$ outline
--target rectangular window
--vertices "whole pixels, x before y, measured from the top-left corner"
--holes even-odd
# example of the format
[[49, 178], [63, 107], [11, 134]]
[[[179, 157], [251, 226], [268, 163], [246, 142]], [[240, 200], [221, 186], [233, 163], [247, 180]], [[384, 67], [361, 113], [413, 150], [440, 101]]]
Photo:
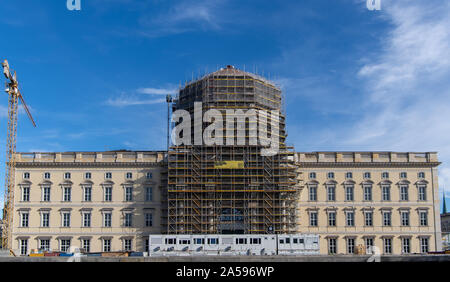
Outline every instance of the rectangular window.
[[353, 211], [349, 211], [347, 212], [346, 213], [346, 225], [349, 226], [354, 226], [354, 213]]
[[402, 253], [406, 254], [410, 253], [410, 238], [403, 238], [401, 239], [402, 243]]
[[383, 239], [384, 249], [384, 253], [387, 254], [392, 254], [392, 239], [390, 238], [385, 238]]
[[105, 187], [104, 190], [104, 201], [109, 202], [113, 201], [112, 200], [112, 187]]
[[145, 216], [145, 225], [146, 227], [150, 227], [153, 226], [153, 217], [152, 213], [146, 213]]
[[151, 172], [147, 172], [146, 174], [146, 178], [148, 179], [152, 179], [152, 173]]
[[90, 251], [90, 239], [82, 239], [82, 248], [83, 248], [85, 252], [89, 253]]
[[103, 252], [111, 252], [111, 239], [104, 239], [103, 242]]
[[133, 199], [133, 187], [128, 187], [130, 186], [126, 187], [125, 188], [125, 201], [132, 201]]
[[70, 239], [61, 239], [60, 242], [60, 251], [65, 253], [66, 252], [70, 249], [71, 241]]
[[91, 227], [91, 213], [89, 212], [84, 212], [83, 215], [83, 227]]
[[317, 201], [317, 186], [309, 186], [309, 201]]
[[22, 212], [21, 215], [21, 227], [29, 227], [29, 213], [27, 212]]
[[314, 172], [310, 172], [309, 174], [309, 178], [312, 179], [316, 179], [316, 173]]
[[388, 179], [389, 177], [389, 173], [387, 172], [383, 172], [382, 175], [383, 180], [384, 179]]
[[106, 227], [111, 227], [112, 223], [112, 213], [108, 212], [110, 213], [104, 213], [103, 215], [104, 219], [103, 217], [103, 224], [104, 222], [103, 226]]
[[335, 178], [334, 172], [329, 172], [327, 175], [329, 179], [334, 179], [334, 176]]
[[149, 252], [150, 250], [150, 244], [149, 239], [145, 239], [145, 248], [146, 252]]
[[70, 202], [71, 200], [71, 187], [64, 187], [63, 190], [63, 201], [66, 202]]
[[421, 179], [425, 178], [425, 173], [423, 172], [419, 172], [418, 174], [418, 178], [422, 178]]
[[23, 175], [23, 179], [29, 179], [30, 177], [30, 173], [28, 172], [24, 172]]
[[418, 187], [419, 197], [419, 201], [426, 201], [426, 186], [421, 185], [421, 186]]
[[422, 211], [419, 213], [420, 217], [420, 226], [428, 226], [428, 212], [424, 211]]
[[44, 179], [50, 179], [51, 178], [51, 174], [49, 172], [45, 172], [47, 173], [44, 173]]
[[70, 212], [65, 212], [63, 213], [62, 214], [63, 219], [62, 226], [65, 227], [70, 227], [70, 224], [71, 216]]
[[67, 172], [65, 173], [64, 174], [64, 179], [70, 179], [71, 177], [71, 173]]
[[347, 253], [350, 254], [354, 254], [355, 252], [355, 239], [353, 238], [347, 238]]
[[146, 187], [146, 201], [153, 201], [153, 188], [151, 187]]
[[372, 186], [370, 185], [365, 185], [364, 188], [364, 200], [367, 201], [372, 201]]
[[409, 212], [405, 211], [403, 212], [401, 212], [401, 225], [404, 226], [409, 226]]
[[408, 187], [407, 185], [403, 185], [401, 186], [400, 187], [400, 197], [401, 201], [408, 201]]
[[124, 251], [131, 251], [132, 249], [132, 240], [130, 239], [124, 239], [123, 241], [124, 247]]
[[371, 177], [371, 173], [369, 172], [365, 172], [364, 175], [365, 180], [366, 179], [370, 179]]
[[85, 179], [91, 179], [92, 175], [90, 172], [86, 172], [85, 175]]
[[336, 212], [329, 212], [328, 215], [328, 220], [329, 226], [336, 226]]
[[46, 186], [44, 186], [42, 192], [43, 193], [42, 197], [42, 201], [46, 202], [50, 202], [50, 194], [51, 196], [50, 191], [50, 187]]
[[92, 187], [90, 186], [85, 186], [84, 189], [84, 195], [83, 200], [86, 202], [88, 202], [92, 201]]
[[105, 179], [112, 179], [112, 173], [110, 172], [106, 172], [105, 175]]
[[372, 237], [369, 237], [365, 238], [365, 246], [368, 254], [371, 254], [373, 250], [372, 248], [374, 245], [374, 239]]
[[25, 255], [27, 255], [28, 251], [28, 239], [21, 239], [20, 242], [20, 254], [24, 256]]
[[348, 185], [346, 186], [345, 187], [346, 197], [346, 201], [354, 201], [354, 186], [352, 185]]
[[310, 226], [314, 227], [318, 226], [318, 217], [317, 212], [310, 212]]
[[368, 211], [364, 213], [365, 217], [365, 226], [373, 226], [373, 212], [370, 212]]
[[39, 242], [39, 248], [40, 250], [49, 251], [50, 249], [50, 240], [48, 239], [40, 239]]
[[42, 212], [41, 215], [41, 227], [49, 227], [49, 219], [50, 213], [48, 212]]
[[352, 179], [352, 172], [347, 172], [346, 175], [347, 180], [348, 179]]
[[337, 252], [337, 239], [335, 238], [329, 238], [328, 241], [328, 253], [331, 254], [336, 254]]
[[401, 172], [400, 174], [400, 178], [407, 178], [407, 173], [405, 172]]
[[390, 186], [386, 185], [384, 186], [382, 186], [382, 200], [385, 201], [390, 201], [391, 197], [390, 196]]
[[31, 201], [30, 200], [30, 187], [23, 187], [22, 190], [22, 201], [27, 202]]
[[424, 237], [422, 237], [418, 240], [420, 240], [420, 248], [422, 253], [428, 253], [429, 251], [429, 239]]
[[391, 226], [391, 212], [383, 212], [383, 226]]
[[127, 227], [131, 227], [132, 225], [132, 213], [125, 213], [124, 216], [124, 226]]
[[327, 187], [328, 197], [328, 201], [334, 201], [336, 200], [335, 187], [334, 185], [328, 185]]
[[131, 172], [127, 172], [126, 175], [126, 179], [132, 179], [133, 178], [133, 174]]

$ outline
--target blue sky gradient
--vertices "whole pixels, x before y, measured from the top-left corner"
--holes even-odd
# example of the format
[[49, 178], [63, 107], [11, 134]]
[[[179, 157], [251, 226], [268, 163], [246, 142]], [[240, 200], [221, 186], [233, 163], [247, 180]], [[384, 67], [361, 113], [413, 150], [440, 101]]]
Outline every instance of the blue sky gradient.
[[[66, 10], [66, 0], [41, 1], [17, 0], [2, 2], [0, 59], [8, 58], [12, 68], [17, 70], [21, 89], [38, 125], [34, 129], [23, 113], [19, 116], [18, 151], [94, 151], [124, 149], [135, 150], [164, 150], [166, 140], [166, 107], [163, 96], [168, 92], [175, 93], [180, 84], [229, 64], [268, 77], [282, 87], [286, 97], [288, 141], [299, 151], [365, 150], [388, 151], [437, 151], [443, 163], [440, 167], [440, 189], [450, 186], [450, 110], [450, 53], [450, 4], [446, 1], [431, 0], [427, 1], [382, 0], [382, 11], [369, 11], [364, 0], [247, 1], [225, 0], [174, 1], [152, 0], [81, 0], [82, 11]], [[0, 101], [0, 147], [5, 147], [7, 98], [5, 94]], [[4, 188], [4, 168], [0, 172], [0, 185]], [[5, 160], [4, 150], [0, 150], [0, 159]]]

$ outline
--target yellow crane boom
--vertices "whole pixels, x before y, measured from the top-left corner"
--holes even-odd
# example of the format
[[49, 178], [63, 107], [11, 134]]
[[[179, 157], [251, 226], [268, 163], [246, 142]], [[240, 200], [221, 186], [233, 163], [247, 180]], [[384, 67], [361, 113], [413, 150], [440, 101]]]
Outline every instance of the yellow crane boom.
[[14, 202], [15, 170], [16, 162], [15, 162], [17, 127], [18, 101], [20, 100], [24, 108], [34, 127], [36, 126], [33, 118], [30, 112], [18, 87], [16, 71], [13, 75], [9, 67], [9, 62], [6, 59], [2, 64], [4, 75], [7, 79], [5, 91], [8, 95], [9, 99], [8, 108], [8, 121], [6, 165], [4, 200], [4, 208], [3, 219], [4, 227], [2, 230], [2, 247], [5, 249], [12, 249], [12, 230], [13, 224]]

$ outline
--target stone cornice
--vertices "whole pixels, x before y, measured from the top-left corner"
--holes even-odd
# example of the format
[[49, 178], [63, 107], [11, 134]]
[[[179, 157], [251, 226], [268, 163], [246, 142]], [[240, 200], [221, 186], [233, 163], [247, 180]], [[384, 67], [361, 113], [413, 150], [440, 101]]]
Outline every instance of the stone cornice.
[[88, 167], [93, 168], [97, 167], [102, 168], [106, 168], [129, 167], [136, 168], [159, 167], [165, 167], [163, 162], [159, 162], [16, 162], [16, 168], [24, 168], [43, 167], [47, 168], [48, 167], [58, 167], [65, 168], [72, 167], [70, 168], [79, 167]]
[[442, 162], [298, 162], [297, 165], [301, 168], [307, 168], [328, 167], [337, 168], [341, 167], [343, 168], [354, 167], [359, 168], [359, 167], [363, 168], [367, 168], [371, 167], [374, 168], [381, 167], [386, 168], [393, 167], [397, 168], [402, 167], [435, 167], [439, 166]]

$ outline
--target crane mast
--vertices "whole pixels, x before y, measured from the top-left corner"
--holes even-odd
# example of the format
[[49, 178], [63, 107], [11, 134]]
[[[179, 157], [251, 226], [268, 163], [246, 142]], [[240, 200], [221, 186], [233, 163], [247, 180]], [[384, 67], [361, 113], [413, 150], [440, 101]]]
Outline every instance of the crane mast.
[[3, 220], [4, 226], [2, 230], [2, 247], [5, 249], [12, 249], [12, 236], [14, 205], [15, 172], [16, 162], [15, 158], [16, 154], [17, 121], [18, 111], [18, 102], [21, 101], [24, 109], [35, 128], [36, 125], [18, 87], [18, 83], [16, 73], [12, 74], [9, 68], [9, 65], [7, 59], [2, 63], [4, 75], [7, 79], [5, 91], [8, 95], [9, 100], [8, 107], [7, 149], [6, 154], [7, 159], [6, 166], [4, 200]]

